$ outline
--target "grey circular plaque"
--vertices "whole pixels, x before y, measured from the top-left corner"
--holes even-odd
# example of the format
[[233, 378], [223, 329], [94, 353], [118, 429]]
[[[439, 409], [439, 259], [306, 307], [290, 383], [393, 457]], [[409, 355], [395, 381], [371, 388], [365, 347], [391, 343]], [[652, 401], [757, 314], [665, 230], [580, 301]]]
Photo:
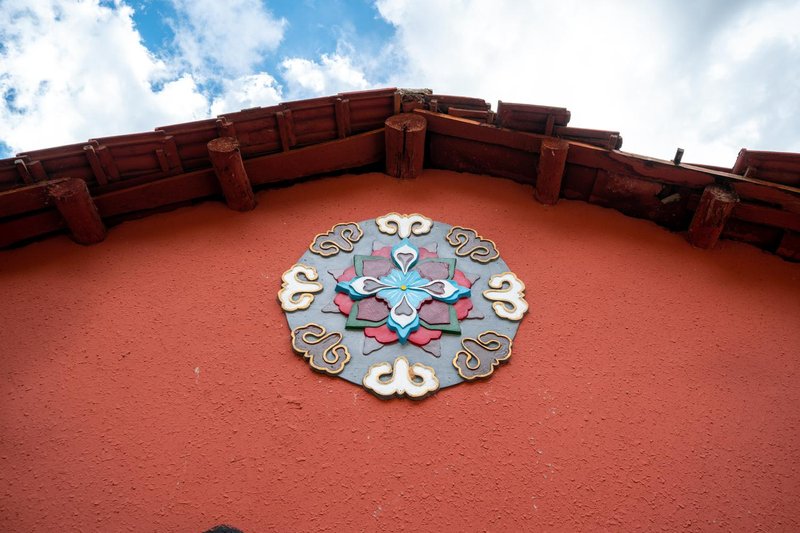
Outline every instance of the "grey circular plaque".
[[344, 379], [365, 388], [382, 398], [400, 397], [423, 398], [441, 389], [466, 381], [487, 378], [512, 355], [512, 340], [527, 309], [523, 283], [510, 271], [493, 242], [472, 229], [442, 223], [417, 214], [391, 213], [373, 220], [341, 223], [316, 236], [299, 261], [283, 274], [278, 298], [286, 314], [295, 352], [306, 359], [314, 370]]

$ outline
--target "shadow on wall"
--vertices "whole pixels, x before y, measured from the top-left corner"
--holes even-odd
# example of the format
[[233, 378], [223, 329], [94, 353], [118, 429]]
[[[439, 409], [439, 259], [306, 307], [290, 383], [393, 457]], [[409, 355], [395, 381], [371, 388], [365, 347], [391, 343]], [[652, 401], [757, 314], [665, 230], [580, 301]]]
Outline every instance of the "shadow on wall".
[[202, 533], [243, 533], [242, 531], [234, 527], [222, 524], [215, 526], [208, 530]]

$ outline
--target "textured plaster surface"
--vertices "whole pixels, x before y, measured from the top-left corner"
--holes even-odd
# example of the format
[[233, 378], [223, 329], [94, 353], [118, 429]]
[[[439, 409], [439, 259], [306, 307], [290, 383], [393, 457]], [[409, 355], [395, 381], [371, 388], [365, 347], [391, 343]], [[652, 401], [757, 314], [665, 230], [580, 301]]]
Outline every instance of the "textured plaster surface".
[[[551, 208], [534, 202], [531, 188], [487, 177], [428, 171], [415, 181], [398, 181], [376, 174], [327, 179], [258, 194], [259, 207], [244, 215], [212, 202], [127, 223], [112, 230], [104, 243], [84, 249], [63, 236], [0, 255], [0, 529], [7, 531], [197, 531], [225, 521], [248, 532], [279, 531], [676, 530], [790, 531], [800, 529], [800, 267], [744, 245], [725, 242], [711, 252], [692, 249], [679, 234], [590, 205], [563, 201]], [[290, 349], [289, 330], [276, 298], [281, 274], [301, 256], [314, 235], [343, 220], [362, 220], [391, 212], [414, 212], [471, 227], [496, 241], [503, 258], [526, 283], [530, 312], [519, 328], [511, 361], [488, 381], [449, 388], [422, 402], [382, 401], [344, 380], [316, 374]]]

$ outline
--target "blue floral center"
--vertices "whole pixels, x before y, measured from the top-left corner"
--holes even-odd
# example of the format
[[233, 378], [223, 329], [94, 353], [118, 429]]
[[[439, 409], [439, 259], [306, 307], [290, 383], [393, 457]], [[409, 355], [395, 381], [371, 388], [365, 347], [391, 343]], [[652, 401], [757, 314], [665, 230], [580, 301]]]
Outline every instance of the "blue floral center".
[[398, 267], [381, 278], [361, 276], [337, 284], [336, 291], [348, 294], [352, 299], [357, 300], [373, 295], [386, 302], [391, 308], [387, 322], [387, 326], [398, 335], [399, 341], [403, 344], [407, 342], [409, 335], [421, 327], [418, 311], [423, 302], [433, 299], [450, 304], [470, 295], [470, 289], [462, 286], [453, 280], [447, 279], [432, 280], [424, 278], [416, 271], [410, 270], [419, 260], [419, 249], [407, 239], [403, 240], [392, 248], [392, 261]]

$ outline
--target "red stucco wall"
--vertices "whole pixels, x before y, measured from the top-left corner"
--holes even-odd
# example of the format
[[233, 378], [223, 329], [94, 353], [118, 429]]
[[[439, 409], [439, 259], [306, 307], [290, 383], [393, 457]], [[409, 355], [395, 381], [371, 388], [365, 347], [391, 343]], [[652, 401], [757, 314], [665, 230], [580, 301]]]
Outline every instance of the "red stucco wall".
[[[586, 204], [563, 201], [550, 209], [533, 201], [531, 188], [503, 180], [428, 170], [419, 180], [402, 182], [379, 175], [347, 176], [260, 193], [258, 209], [242, 215], [213, 202], [114, 227], [105, 243], [85, 249], [61, 237], [0, 254], [0, 525], [4, 531], [197, 531], [226, 521], [247, 531], [466, 530], [797, 530], [800, 526], [800, 267], [747, 246], [725, 242], [711, 253], [690, 248], [683, 239], [652, 224]], [[421, 402], [382, 401], [345, 381], [313, 373], [290, 349], [288, 328], [275, 298], [281, 273], [295, 262], [314, 235], [341, 221], [371, 218], [391, 211], [420, 212], [436, 220], [472, 227], [495, 241], [508, 265], [525, 281], [531, 310], [517, 333], [512, 361], [487, 382], [457, 386]]]

